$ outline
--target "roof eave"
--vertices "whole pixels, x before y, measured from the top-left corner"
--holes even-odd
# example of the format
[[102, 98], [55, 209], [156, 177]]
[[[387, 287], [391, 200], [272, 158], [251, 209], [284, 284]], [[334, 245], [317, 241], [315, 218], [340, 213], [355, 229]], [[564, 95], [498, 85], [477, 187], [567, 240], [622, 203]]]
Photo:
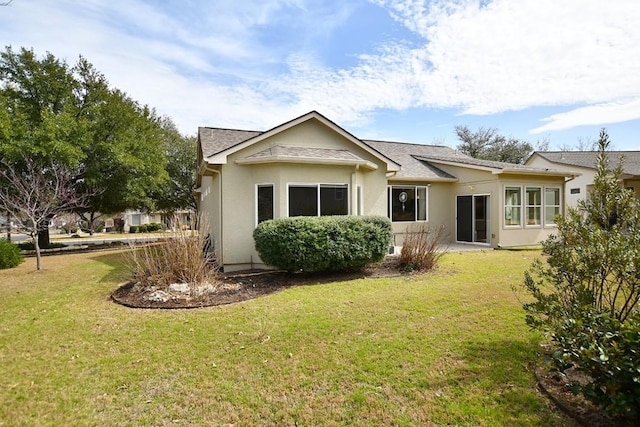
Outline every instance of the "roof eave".
[[378, 169], [377, 165], [371, 162], [364, 160], [334, 159], [326, 159], [305, 157], [287, 156], [269, 156], [271, 157], [255, 158], [249, 158], [239, 159], [235, 161], [236, 164], [241, 165], [266, 164], [273, 163], [296, 163], [305, 164], [328, 165], [344, 166], [363, 167], [372, 170]]
[[573, 172], [554, 170], [525, 170], [517, 168], [506, 168], [492, 172], [495, 175], [508, 174], [512, 174], [534, 176], [538, 176], [542, 175], [546, 176], [563, 177], [574, 177], [582, 175], [581, 173], [577, 172]]
[[428, 182], [457, 182], [460, 180], [457, 178], [435, 177], [411, 177], [399, 176], [395, 175], [395, 176], [388, 177], [388, 181], [405, 181]]

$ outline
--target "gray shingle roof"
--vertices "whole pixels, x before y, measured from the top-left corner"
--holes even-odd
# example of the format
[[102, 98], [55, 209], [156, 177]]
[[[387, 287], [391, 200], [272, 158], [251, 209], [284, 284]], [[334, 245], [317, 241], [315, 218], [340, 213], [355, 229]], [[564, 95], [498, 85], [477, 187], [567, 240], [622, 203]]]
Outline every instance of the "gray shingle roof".
[[[476, 159], [461, 153], [447, 146], [430, 145], [394, 142], [374, 140], [360, 140], [384, 156], [401, 165], [401, 170], [395, 174], [394, 179], [421, 180], [454, 180], [458, 178], [438, 168], [437, 164], [442, 162], [501, 170], [520, 171], [527, 173], [545, 173], [545, 170], [522, 165]], [[203, 157], [207, 158], [263, 134], [265, 132], [204, 127], [199, 127], [199, 136]], [[246, 158], [251, 160], [260, 158], [277, 157], [332, 159], [340, 161], [363, 161], [359, 157], [347, 150], [341, 150], [321, 148], [275, 146]]]
[[311, 147], [285, 146], [277, 145], [264, 150], [247, 157], [245, 159], [256, 159], [274, 157], [284, 157], [313, 159], [353, 161], [362, 161], [364, 160], [347, 150], [341, 149], [315, 148]]
[[239, 130], [205, 127], [199, 127], [198, 134], [201, 144], [203, 157], [206, 158], [221, 152], [238, 144], [259, 135], [264, 132], [256, 131]]
[[364, 140], [364, 142], [401, 165], [402, 167], [400, 171], [396, 173], [395, 178], [420, 179], [454, 179], [457, 178], [428, 163], [418, 160], [415, 156], [442, 155], [451, 155], [456, 153], [451, 147], [441, 146], [417, 144], [393, 142], [373, 140]]
[[[596, 159], [598, 152], [594, 151], [547, 151], [545, 152], [535, 152], [541, 157], [551, 162], [571, 166], [575, 166], [587, 168], [595, 168]], [[621, 157], [624, 156], [623, 165], [623, 171], [628, 174], [635, 175], [640, 175], [640, 151], [608, 151], [610, 166], [616, 167]]]

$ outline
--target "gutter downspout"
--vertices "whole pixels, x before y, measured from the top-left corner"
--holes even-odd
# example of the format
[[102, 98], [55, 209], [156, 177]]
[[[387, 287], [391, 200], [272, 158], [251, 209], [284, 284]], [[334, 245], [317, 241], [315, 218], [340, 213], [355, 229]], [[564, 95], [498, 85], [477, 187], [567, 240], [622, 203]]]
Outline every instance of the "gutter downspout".
[[567, 212], [566, 195], [566, 184], [571, 181], [577, 178], [577, 175], [571, 175], [570, 178], [564, 180], [563, 185], [562, 193], [563, 195], [562, 206], [563, 214], [563, 218], [566, 217]]

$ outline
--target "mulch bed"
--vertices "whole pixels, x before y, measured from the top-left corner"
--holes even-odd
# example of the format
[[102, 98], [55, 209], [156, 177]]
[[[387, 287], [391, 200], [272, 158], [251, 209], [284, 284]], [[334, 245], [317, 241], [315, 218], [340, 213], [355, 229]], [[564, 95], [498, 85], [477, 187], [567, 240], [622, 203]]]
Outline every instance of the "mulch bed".
[[349, 280], [361, 278], [389, 277], [401, 274], [397, 267], [397, 257], [388, 257], [382, 262], [356, 271], [320, 273], [290, 273], [279, 271], [250, 271], [221, 274], [218, 282], [207, 292], [185, 292], [162, 289], [163, 299], [156, 298], [159, 289], [152, 287], [142, 287], [133, 282], [128, 282], [121, 286], [112, 293], [111, 298], [116, 302], [132, 308], [178, 309], [191, 308], [198, 308], [236, 303], [271, 294], [292, 286], [315, 284]]

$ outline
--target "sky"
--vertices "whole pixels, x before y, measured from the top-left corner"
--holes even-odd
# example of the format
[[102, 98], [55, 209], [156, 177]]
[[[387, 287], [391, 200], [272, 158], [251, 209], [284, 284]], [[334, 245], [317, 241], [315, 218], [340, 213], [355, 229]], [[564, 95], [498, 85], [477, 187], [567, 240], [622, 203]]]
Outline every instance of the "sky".
[[606, 128], [615, 149], [640, 151], [640, 0], [179, 0], [14, 0], [0, 8], [0, 47], [27, 47], [40, 56], [49, 52], [73, 65], [81, 54], [105, 76], [111, 85], [173, 120], [183, 134], [192, 135], [202, 126], [265, 131], [314, 109], [359, 138], [457, 146], [455, 126], [495, 128], [503, 135], [535, 143], [548, 140], [550, 150], [582, 146], [596, 142], [601, 128]]

